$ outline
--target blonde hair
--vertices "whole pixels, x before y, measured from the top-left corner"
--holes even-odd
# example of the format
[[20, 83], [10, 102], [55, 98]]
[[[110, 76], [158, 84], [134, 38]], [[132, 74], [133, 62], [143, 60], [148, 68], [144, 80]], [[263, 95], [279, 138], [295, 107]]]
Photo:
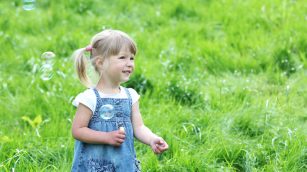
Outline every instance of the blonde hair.
[[[79, 49], [74, 52], [73, 57], [75, 60], [75, 66], [79, 79], [86, 87], [90, 87], [93, 85], [90, 79], [87, 74], [87, 65], [88, 61], [90, 61], [94, 67], [96, 72], [100, 75], [100, 72], [98, 68], [95, 63], [97, 59], [101, 59], [102, 61], [107, 58], [111, 56], [119, 54], [123, 48], [127, 48], [132, 54], [136, 55], [137, 49], [136, 45], [132, 38], [131, 38], [125, 33], [121, 31], [117, 30], [104, 30], [93, 37], [89, 46], [84, 48]], [[89, 60], [85, 54], [85, 51], [90, 51], [91, 56]]]

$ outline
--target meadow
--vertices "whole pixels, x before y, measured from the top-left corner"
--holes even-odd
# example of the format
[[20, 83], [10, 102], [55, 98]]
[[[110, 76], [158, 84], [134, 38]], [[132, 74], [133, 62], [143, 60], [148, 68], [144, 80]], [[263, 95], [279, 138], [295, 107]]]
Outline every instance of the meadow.
[[[167, 141], [170, 147], [168, 151], [161, 155], [155, 155], [148, 146], [136, 141], [136, 149], [143, 171], [151, 172], [158, 171], [164, 172], [173, 171], [179, 172], [226, 171], [307, 171], [307, 4], [300, 0], [274, 0], [268, 1], [248, 0], [216, 0], [141, 1], [131, 0], [114, 1], [84, 0], [72, 0], [58, 1], [36, 0], [32, 10], [24, 10], [22, 0], [0, 1], [0, 4], [0, 135], [0, 171], [69, 171], [72, 164], [74, 140], [71, 134], [71, 125], [76, 110], [71, 103], [75, 96], [86, 89], [77, 79], [71, 56], [74, 50], [88, 45], [92, 36], [103, 29], [113, 28], [125, 31], [135, 40], [138, 46], [138, 53], [135, 60], [136, 69], [131, 79], [125, 86], [134, 88], [141, 94], [140, 107], [145, 124]], [[41, 56], [45, 52], [51, 52], [55, 55], [50, 62]], [[46, 63], [50, 64], [46, 70]]]

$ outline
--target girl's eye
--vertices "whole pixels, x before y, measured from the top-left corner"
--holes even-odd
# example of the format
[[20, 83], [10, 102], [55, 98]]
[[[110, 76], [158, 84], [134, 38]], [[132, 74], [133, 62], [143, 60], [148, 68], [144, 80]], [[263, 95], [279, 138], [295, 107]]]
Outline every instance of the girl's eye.
[[119, 59], [126, 59], [124, 58], [126, 57], [123, 56], [119, 57]]
[[134, 60], [134, 57], [131, 57], [130, 60]]

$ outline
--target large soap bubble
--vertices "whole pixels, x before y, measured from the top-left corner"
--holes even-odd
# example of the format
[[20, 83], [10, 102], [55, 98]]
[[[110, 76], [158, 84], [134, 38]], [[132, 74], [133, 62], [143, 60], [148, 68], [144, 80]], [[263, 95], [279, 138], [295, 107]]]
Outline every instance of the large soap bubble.
[[110, 119], [114, 117], [114, 109], [113, 105], [109, 104], [106, 104], [102, 106], [101, 107], [99, 110], [99, 114], [101, 118], [106, 120]]

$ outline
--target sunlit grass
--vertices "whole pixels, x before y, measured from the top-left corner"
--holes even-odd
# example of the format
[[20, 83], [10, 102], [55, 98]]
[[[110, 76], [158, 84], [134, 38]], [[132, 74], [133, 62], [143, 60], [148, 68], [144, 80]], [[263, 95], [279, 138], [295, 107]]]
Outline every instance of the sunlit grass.
[[[85, 89], [79, 82], [74, 72], [73, 62], [70, 56], [75, 49], [88, 45], [90, 38], [97, 32], [104, 28], [113, 28], [123, 30], [132, 36], [137, 42], [139, 51], [136, 57], [136, 72], [126, 85], [134, 88], [142, 95], [140, 102], [144, 121], [152, 130], [163, 137], [170, 144], [170, 149], [162, 155], [157, 156], [153, 154], [148, 146], [136, 142], [137, 154], [142, 163], [143, 171], [307, 171], [307, 131], [307, 86], [306, 68], [307, 62], [306, 5], [301, 1], [196, 1], [123, 1], [119, 2], [113, 1], [84, 0], [70, 1], [37, 1], [35, 9], [30, 11], [23, 10], [21, 0], [0, 2], [0, 43], [1, 47], [0, 56], [0, 171], [69, 171], [72, 163], [74, 141], [71, 135], [71, 123], [76, 109], [71, 104], [74, 97]], [[56, 54], [52, 62], [52, 78], [42, 80], [42, 65], [47, 62], [40, 56], [45, 52], [51, 51]]]

